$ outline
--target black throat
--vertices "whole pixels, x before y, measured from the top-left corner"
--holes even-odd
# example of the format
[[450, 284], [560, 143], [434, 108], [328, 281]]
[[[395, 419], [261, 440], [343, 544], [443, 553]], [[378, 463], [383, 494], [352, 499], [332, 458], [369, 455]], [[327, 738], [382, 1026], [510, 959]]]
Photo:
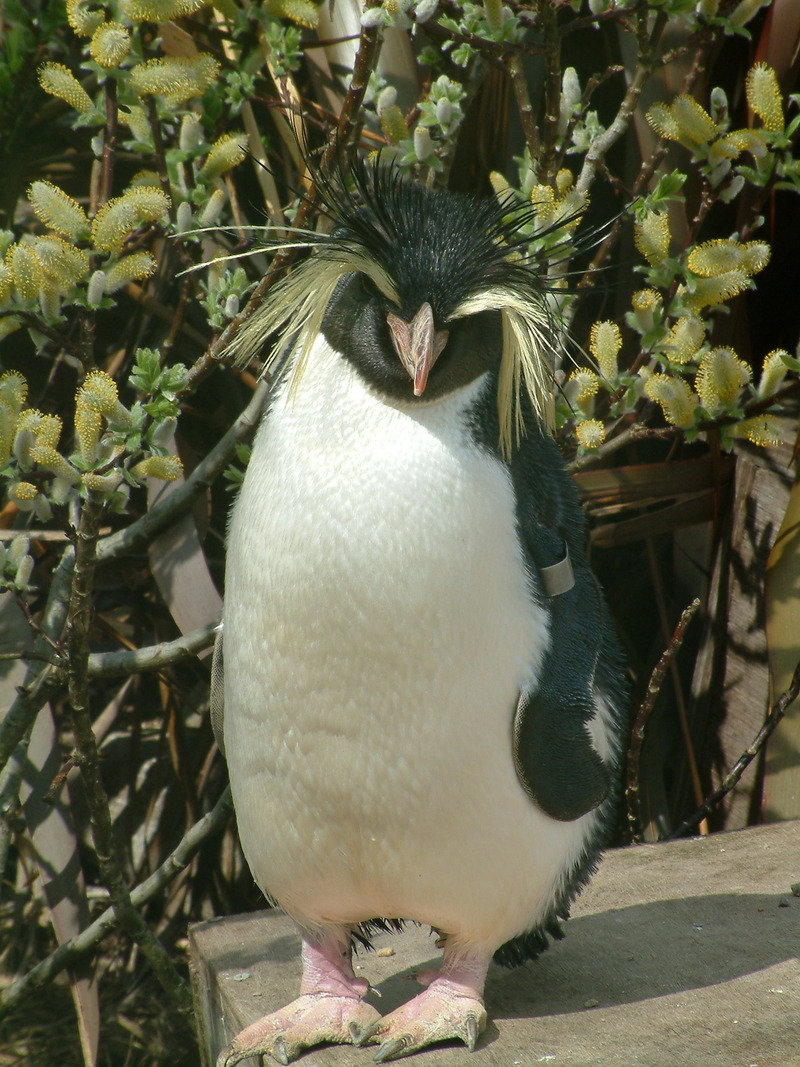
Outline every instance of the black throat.
[[432, 369], [424, 394], [418, 398], [414, 397], [412, 381], [394, 351], [386, 316], [393, 308], [364, 275], [356, 273], [344, 277], [334, 293], [322, 323], [322, 332], [329, 344], [355, 367], [366, 383], [395, 400], [421, 403], [440, 398], [466, 385], [498, 365], [502, 354], [502, 327], [500, 312], [489, 311], [436, 325], [449, 331], [448, 343]]

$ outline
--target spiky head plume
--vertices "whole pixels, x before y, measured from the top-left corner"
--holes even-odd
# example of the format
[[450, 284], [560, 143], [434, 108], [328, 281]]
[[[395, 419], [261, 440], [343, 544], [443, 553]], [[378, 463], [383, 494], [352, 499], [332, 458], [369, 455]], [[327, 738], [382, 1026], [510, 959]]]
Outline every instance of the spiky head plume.
[[526, 393], [536, 417], [545, 422], [552, 376], [552, 353], [556, 338], [553, 308], [535, 265], [527, 260], [520, 227], [532, 217], [531, 205], [515, 208], [494, 199], [477, 199], [451, 193], [431, 192], [402, 178], [397, 169], [357, 162], [349, 172], [316, 177], [319, 199], [330, 226], [329, 234], [298, 233], [296, 245], [312, 249], [314, 253], [279, 282], [240, 330], [229, 351], [239, 366], [261, 357], [270, 369], [291, 349], [294, 353], [292, 386], [299, 380], [338, 282], [354, 272], [363, 274], [384, 297], [390, 310], [408, 318], [425, 302], [430, 304], [438, 330], [474, 314], [498, 311], [503, 328], [498, 390], [501, 450], [508, 456], [523, 429], [522, 394]]

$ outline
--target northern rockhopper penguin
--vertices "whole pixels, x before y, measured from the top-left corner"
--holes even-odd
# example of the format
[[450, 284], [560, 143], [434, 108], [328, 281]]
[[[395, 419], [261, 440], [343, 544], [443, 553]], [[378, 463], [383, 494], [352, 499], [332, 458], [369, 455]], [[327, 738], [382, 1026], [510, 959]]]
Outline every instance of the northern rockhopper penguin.
[[[611, 818], [624, 724], [624, 671], [604, 601], [585, 558], [582, 516], [575, 489], [544, 426], [556, 333], [541, 279], [525, 253], [519, 218], [506, 204], [425, 190], [401, 179], [396, 171], [359, 165], [347, 181], [324, 181], [321, 195], [332, 224], [329, 236], [307, 235], [313, 253], [278, 285], [244, 329], [237, 356], [244, 361], [274, 353], [275, 385], [229, 525], [223, 630], [216, 651], [214, 709], [224, 708], [224, 743], [242, 848], [258, 885], [293, 918], [302, 932], [302, 985], [298, 999], [244, 1030], [218, 1058], [222, 1067], [263, 1052], [284, 1064], [320, 1041], [379, 1045], [374, 1059], [386, 1061], [454, 1036], [473, 1048], [487, 1021], [482, 996], [489, 961], [518, 964], [540, 952], [595, 867]], [[384, 1018], [364, 998], [368, 984], [351, 969], [351, 941], [368, 933], [372, 920], [409, 920], [435, 928], [443, 944], [443, 963], [420, 994]]]

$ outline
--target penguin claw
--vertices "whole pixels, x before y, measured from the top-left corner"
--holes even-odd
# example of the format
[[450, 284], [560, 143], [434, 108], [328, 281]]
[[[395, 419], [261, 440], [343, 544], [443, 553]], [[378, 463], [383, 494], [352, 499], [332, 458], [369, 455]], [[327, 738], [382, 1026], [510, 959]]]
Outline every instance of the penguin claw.
[[352, 1043], [355, 1047], [361, 1047], [370, 1043], [371, 1039], [377, 1032], [380, 1028], [382, 1020], [379, 1018], [364, 1027], [353, 1020], [349, 1025], [349, 1031]]
[[383, 1042], [376, 1052], [373, 1058], [375, 1062], [382, 1063], [398, 1057], [408, 1048], [410, 1051], [413, 1039], [408, 1035]]
[[376, 1010], [357, 997], [305, 994], [284, 1008], [264, 1017], [242, 1031], [218, 1057], [215, 1067], [233, 1067], [245, 1058], [261, 1055], [270, 1056], [282, 1066], [286, 1067], [306, 1049], [322, 1043], [361, 1044], [372, 1036], [381, 1020]]
[[[462, 1037], [470, 1052], [474, 1051], [482, 1028], [479, 1016], [474, 1012], [469, 1012], [465, 1018]], [[485, 1026], [485, 1016], [482, 1024]]]
[[290, 1060], [288, 1051], [284, 1037], [279, 1034], [274, 1040], [271, 1053], [275, 1060], [284, 1067], [288, 1067]]
[[381, 1020], [372, 1028], [370, 1036], [376, 1035], [382, 1041], [374, 1057], [375, 1062], [380, 1063], [410, 1055], [434, 1043], [455, 1039], [463, 1041], [470, 1052], [475, 1050], [479, 1037], [486, 1025], [486, 1012], [479, 997], [448, 992], [434, 983], [429, 989]]

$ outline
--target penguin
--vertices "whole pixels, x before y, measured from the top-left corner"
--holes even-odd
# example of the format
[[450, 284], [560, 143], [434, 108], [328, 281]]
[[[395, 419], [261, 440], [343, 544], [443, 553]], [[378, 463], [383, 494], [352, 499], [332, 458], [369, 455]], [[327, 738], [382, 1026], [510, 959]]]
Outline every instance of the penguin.
[[[302, 980], [298, 998], [242, 1031], [217, 1060], [222, 1067], [261, 1053], [285, 1064], [322, 1041], [377, 1046], [373, 1059], [385, 1062], [455, 1037], [472, 1050], [487, 1022], [482, 990], [490, 960], [513, 966], [535, 957], [560, 931], [572, 900], [594, 871], [614, 818], [626, 711], [624, 665], [604, 599], [587, 561], [581, 502], [546, 425], [557, 331], [541, 274], [525, 254], [524, 214], [494, 200], [422, 188], [390, 168], [360, 164], [338, 180], [318, 179], [331, 233], [309, 236], [311, 255], [275, 288], [244, 328], [235, 356], [246, 363], [272, 347], [273, 386], [228, 528], [223, 623], [216, 648], [212, 706], [221, 726], [241, 845], [256, 882], [296, 923], [302, 936]], [[369, 985], [352, 970], [352, 946], [379, 923], [401, 929], [403, 922], [423, 923], [439, 933], [443, 962], [418, 995], [384, 1018], [364, 999]]]

